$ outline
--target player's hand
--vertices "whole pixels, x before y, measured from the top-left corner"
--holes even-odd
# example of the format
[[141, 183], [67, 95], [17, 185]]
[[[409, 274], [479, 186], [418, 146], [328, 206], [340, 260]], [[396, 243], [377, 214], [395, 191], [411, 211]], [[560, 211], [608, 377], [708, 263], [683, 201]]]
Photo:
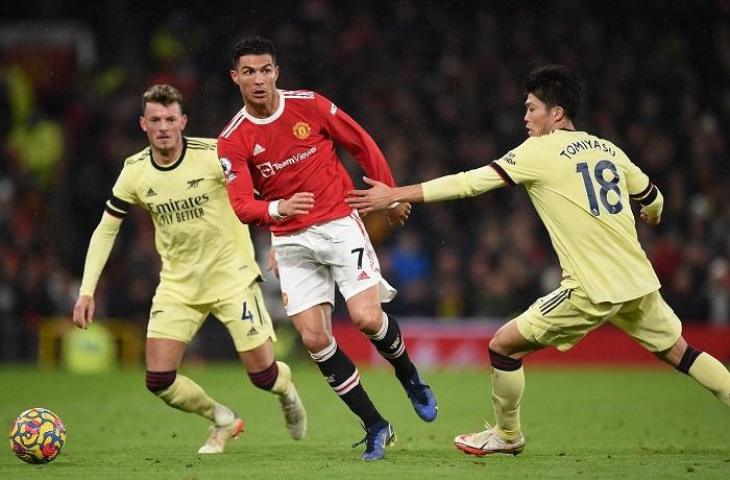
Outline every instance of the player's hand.
[[661, 220], [661, 214], [657, 215], [645, 208], [641, 208], [640, 213], [640, 218], [650, 226], [655, 226], [659, 224]]
[[275, 249], [272, 247], [270, 250], [267, 260], [267, 270], [272, 271], [275, 275], [278, 280], [279, 276], [278, 262], [276, 258]]
[[350, 206], [357, 209], [363, 215], [376, 210], [383, 210], [394, 202], [393, 195], [393, 189], [385, 184], [367, 177], [363, 177], [364, 182], [372, 186], [372, 188], [365, 190], [353, 190], [349, 191], [346, 201]]
[[411, 212], [412, 207], [410, 203], [406, 202], [403, 202], [394, 207], [386, 209], [386, 214], [390, 225], [403, 226], [408, 218]]
[[314, 194], [309, 192], [297, 192], [288, 199], [280, 201], [278, 205], [278, 209], [280, 214], [286, 217], [308, 214], [314, 206]]
[[93, 297], [89, 295], [80, 295], [78, 298], [73, 311], [73, 323], [77, 328], [86, 329], [93, 321], [95, 307], [95, 303]]

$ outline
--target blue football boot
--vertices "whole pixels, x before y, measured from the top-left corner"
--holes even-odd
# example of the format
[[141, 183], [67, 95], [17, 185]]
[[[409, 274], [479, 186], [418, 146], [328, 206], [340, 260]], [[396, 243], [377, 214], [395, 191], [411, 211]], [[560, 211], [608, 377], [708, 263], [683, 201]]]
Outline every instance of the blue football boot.
[[403, 385], [417, 415], [423, 420], [430, 423], [436, 419], [438, 412], [438, 404], [436, 398], [428, 384], [424, 383], [416, 371]]
[[396, 435], [390, 423], [383, 420], [366, 429], [366, 435], [364, 439], [352, 445], [353, 449], [365, 442], [366, 448], [360, 459], [368, 461], [384, 459], [385, 455], [385, 447], [394, 444], [396, 440]]

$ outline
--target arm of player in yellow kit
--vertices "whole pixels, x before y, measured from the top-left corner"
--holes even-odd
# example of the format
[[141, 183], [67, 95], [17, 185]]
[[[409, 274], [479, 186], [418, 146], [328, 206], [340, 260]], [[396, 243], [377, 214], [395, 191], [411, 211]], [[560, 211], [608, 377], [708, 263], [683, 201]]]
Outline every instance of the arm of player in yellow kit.
[[87, 252], [82, 280], [78, 298], [73, 310], [73, 322], [75, 326], [86, 329], [93, 321], [94, 309], [95, 308], [93, 295], [102, 271], [107, 261], [123, 220], [108, 213], [104, 212], [98, 225], [92, 234]]

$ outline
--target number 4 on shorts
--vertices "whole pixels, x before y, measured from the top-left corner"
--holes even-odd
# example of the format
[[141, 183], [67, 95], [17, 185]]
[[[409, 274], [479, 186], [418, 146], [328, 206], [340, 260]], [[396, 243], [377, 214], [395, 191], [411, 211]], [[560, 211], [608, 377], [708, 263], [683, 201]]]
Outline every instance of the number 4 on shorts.
[[253, 313], [248, 309], [247, 302], [243, 302], [243, 311], [241, 319], [251, 321], [253, 324]]

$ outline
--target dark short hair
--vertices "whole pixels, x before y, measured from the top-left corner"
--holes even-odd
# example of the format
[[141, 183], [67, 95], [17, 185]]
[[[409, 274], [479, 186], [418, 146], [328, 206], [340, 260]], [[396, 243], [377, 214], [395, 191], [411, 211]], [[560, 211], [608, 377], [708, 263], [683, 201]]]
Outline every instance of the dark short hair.
[[178, 103], [182, 111], [183, 105], [183, 95], [174, 87], [167, 84], [157, 84], [150, 87], [142, 96], [142, 110], [144, 111], [147, 103], [158, 103], [167, 106], [173, 103]]
[[574, 120], [581, 107], [583, 90], [580, 80], [575, 72], [565, 65], [546, 65], [535, 69], [530, 72], [525, 83], [525, 94], [532, 93], [549, 107], [559, 106], [563, 108], [567, 117]]
[[270, 54], [275, 65], [276, 64], [277, 58], [277, 50], [273, 41], [267, 38], [257, 36], [255, 37], [248, 37], [238, 42], [234, 47], [232, 53], [232, 64], [235, 69], [237, 67], [240, 57], [247, 55], [261, 55]]

